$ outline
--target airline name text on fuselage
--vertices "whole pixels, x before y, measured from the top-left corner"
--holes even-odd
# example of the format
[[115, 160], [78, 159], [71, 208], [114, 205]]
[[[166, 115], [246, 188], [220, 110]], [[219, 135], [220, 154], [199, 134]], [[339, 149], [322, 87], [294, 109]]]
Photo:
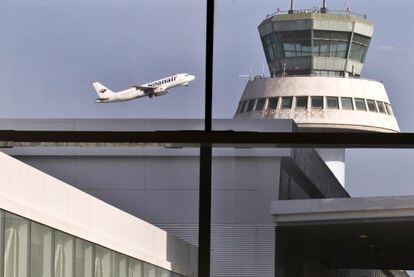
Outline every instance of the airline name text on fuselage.
[[176, 80], [177, 76], [173, 76], [157, 81], [153, 82], [148, 84], [149, 87], [155, 87], [165, 84], [172, 82]]

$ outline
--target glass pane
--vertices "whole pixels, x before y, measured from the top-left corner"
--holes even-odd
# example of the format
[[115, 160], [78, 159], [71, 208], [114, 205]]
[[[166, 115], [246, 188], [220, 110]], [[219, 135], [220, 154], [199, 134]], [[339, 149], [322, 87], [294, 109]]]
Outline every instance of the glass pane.
[[296, 108], [307, 108], [308, 102], [308, 97], [296, 97]]
[[366, 111], [366, 109], [365, 100], [360, 98], [355, 98], [355, 105], [357, 110]]
[[86, 241], [76, 238], [76, 243], [75, 266], [75, 276], [90, 277], [94, 276], [93, 275], [93, 245], [90, 243]]
[[4, 277], [27, 277], [28, 267], [27, 269], [28, 261], [29, 225], [29, 221], [25, 219], [15, 215], [6, 212], [5, 215], [4, 252]]
[[342, 97], [341, 98], [342, 109], [351, 110], [353, 110], [353, 107], [352, 98]]
[[158, 276], [156, 277], [171, 277], [171, 273], [168, 271], [164, 269], [160, 268], [158, 268]]
[[271, 97], [273, 98], [269, 98], [268, 103], [268, 108], [267, 106], [268, 111], [270, 109], [276, 109], [278, 104], [278, 99], [280, 98], [276, 97]]
[[112, 265], [112, 253], [109, 249], [96, 245], [95, 246], [95, 273], [94, 277], [112, 277], [113, 272]]
[[35, 276], [48, 277], [52, 276], [53, 264], [52, 262], [53, 244], [52, 238], [53, 234], [53, 230], [50, 228], [40, 224], [33, 222], [31, 224], [31, 233], [30, 256], [30, 276]]
[[73, 277], [73, 268], [74, 262], [73, 258], [74, 254], [74, 238], [67, 234], [55, 230], [55, 245], [54, 249], [55, 253], [54, 262], [54, 277]]
[[292, 107], [293, 97], [283, 97], [282, 99], [281, 108], [286, 109], [290, 109]]
[[316, 96], [312, 96], [311, 98], [312, 104], [312, 108], [323, 108], [323, 97]]
[[248, 102], [249, 101], [244, 101], [240, 112], [241, 113], [245, 112], [247, 108]]
[[387, 112], [389, 115], [393, 115], [392, 110], [390, 104], [386, 103], [385, 105], [387, 110]]
[[250, 112], [253, 111], [255, 103], [256, 100], [254, 99], [252, 99], [248, 101], [248, 105], [246, 111], [246, 112]]
[[128, 277], [142, 277], [143, 275], [143, 269], [142, 262], [138, 260], [131, 258], [129, 258], [128, 263], [129, 268], [128, 273]]
[[258, 99], [255, 110], [258, 111], [259, 111], [263, 110], [265, 103], [266, 98], [265, 100], [265, 98], [262, 98]]
[[156, 271], [156, 267], [153, 265], [146, 263], [144, 263], [144, 276], [147, 277], [157, 277]]
[[330, 109], [339, 109], [339, 106], [338, 97], [327, 97], [327, 107]]
[[380, 113], [386, 113], [385, 108], [383, 102], [381, 102], [377, 101], [377, 105]]
[[374, 100], [367, 100], [367, 104], [369, 111], [373, 112], [377, 112], [377, 108]]
[[118, 253], [114, 252], [113, 255], [113, 269], [114, 273], [113, 276], [116, 277], [127, 277], [127, 258], [125, 255]]

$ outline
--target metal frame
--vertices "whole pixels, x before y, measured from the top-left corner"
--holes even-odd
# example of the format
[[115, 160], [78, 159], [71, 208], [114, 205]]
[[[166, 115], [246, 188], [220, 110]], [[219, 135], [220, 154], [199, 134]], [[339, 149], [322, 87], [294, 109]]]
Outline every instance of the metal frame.
[[414, 148], [414, 134], [356, 133], [272, 133], [249, 132], [212, 131], [212, 102], [213, 68], [214, 18], [214, 0], [206, 0], [207, 7], [206, 24], [206, 46], [205, 99], [205, 126], [204, 131], [165, 131], [143, 132], [113, 132], [99, 131], [95, 132], [81, 131], [0, 131], [0, 147], [16, 147], [23, 146], [28, 147], [45, 146], [50, 147], [59, 146], [104, 146], [125, 146], [129, 147], [151, 145], [171, 147], [200, 147], [200, 178], [199, 211], [199, 247], [198, 266], [199, 276], [204, 277], [210, 276], [211, 203], [211, 181], [212, 147], [266, 147], [270, 148], [279, 147], [326, 148]]

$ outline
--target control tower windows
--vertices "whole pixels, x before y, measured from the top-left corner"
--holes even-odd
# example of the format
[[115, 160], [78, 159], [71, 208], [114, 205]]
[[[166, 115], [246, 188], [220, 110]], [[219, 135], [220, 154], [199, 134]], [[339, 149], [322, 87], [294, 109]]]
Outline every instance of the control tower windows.
[[393, 115], [393, 114], [390, 104], [386, 103], [385, 104], [385, 105], [387, 112], [389, 115]]
[[272, 109], [276, 109], [277, 107], [279, 98], [277, 97], [272, 97], [271, 98], [270, 97], [268, 101], [268, 105], [267, 109], [269, 110]]
[[352, 59], [364, 63], [365, 59], [371, 39], [368, 37], [363, 36], [358, 34], [354, 34], [350, 53], [350, 59]]
[[342, 32], [322, 31], [314, 30], [314, 43], [313, 52], [315, 56], [327, 57], [331, 57], [346, 58], [347, 54], [348, 47], [350, 39], [350, 33], [346, 32]]
[[248, 101], [243, 101], [242, 103], [242, 107], [240, 111], [240, 113], [242, 113], [246, 111], [248, 103]]
[[285, 58], [294, 57], [311, 56], [311, 35], [310, 31], [295, 31], [293, 32], [280, 32], [279, 34], [281, 42], [283, 46], [284, 54]]
[[360, 98], [356, 98], [354, 99], [355, 101], [355, 105], [357, 110], [364, 111], [368, 110], [367, 109], [365, 104], [365, 100]]
[[386, 111], [384, 105], [384, 103], [382, 102], [377, 101], [377, 103], [378, 109], [380, 113], [384, 113], [385, 115]]
[[311, 98], [311, 102], [312, 108], [316, 108], [321, 109], [323, 108], [323, 97], [321, 96], [312, 96]]
[[236, 113], [241, 113], [242, 108], [244, 103], [245, 102], [241, 101], [238, 106], [237, 111], [236, 109]]
[[306, 109], [308, 106], [308, 97], [306, 96], [302, 96], [304, 97], [296, 97], [296, 108], [302, 108]]
[[284, 109], [291, 109], [292, 107], [293, 97], [283, 97], [282, 99], [281, 108]]
[[261, 98], [257, 100], [257, 103], [255, 109], [257, 111], [262, 111], [264, 108], [266, 99], [265, 98]]
[[329, 77], [343, 77], [344, 75], [343, 71], [339, 71], [321, 70], [314, 70], [313, 73], [314, 76]]
[[268, 62], [272, 62], [275, 61], [277, 55], [275, 55], [275, 53], [273, 49], [271, 39], [271, 35], [269, 35], [262, 38], [263, 47], [265, 51], [265, 55]]
[[355, 109], [353, 107], [352, 98], [345, 97], [341, 97], [342, 110], [343, 109], [347, 110], [351, 110]]
[[373, 100], [367, 100], [367, 102], [368, 110], [372, 112], [378, 112], [375, 101]]
[[248, 103], [247, 107], [246, 112], [250, 112], [253, 111], [255, 104], [256, 100], [254, 99], [252, 99], [248, 101]]
[[327, 97], [327, 108], [330, 109], [339, 109], [339, 104], [338, 97]]

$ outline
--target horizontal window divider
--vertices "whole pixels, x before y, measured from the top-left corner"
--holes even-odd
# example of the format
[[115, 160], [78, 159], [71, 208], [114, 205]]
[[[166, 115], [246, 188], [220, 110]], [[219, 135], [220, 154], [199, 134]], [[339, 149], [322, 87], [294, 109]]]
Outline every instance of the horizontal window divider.
[[146, 146], [169, 147], [173, 146], [198, 147], [205, 145], [228, 148], [246, 145], [259, 148], [330, 148], [334, 147], [341, 148], [414, 148], [414, 133], [345, 133], [323, 132], [262, 132], [224, 131], [200, 131], [196, 130], [176, 131], [123, 132], [93, 131], [11, 131], [2, 130], [0, 134], [0, 147], [115, 147], [139, 147]]

